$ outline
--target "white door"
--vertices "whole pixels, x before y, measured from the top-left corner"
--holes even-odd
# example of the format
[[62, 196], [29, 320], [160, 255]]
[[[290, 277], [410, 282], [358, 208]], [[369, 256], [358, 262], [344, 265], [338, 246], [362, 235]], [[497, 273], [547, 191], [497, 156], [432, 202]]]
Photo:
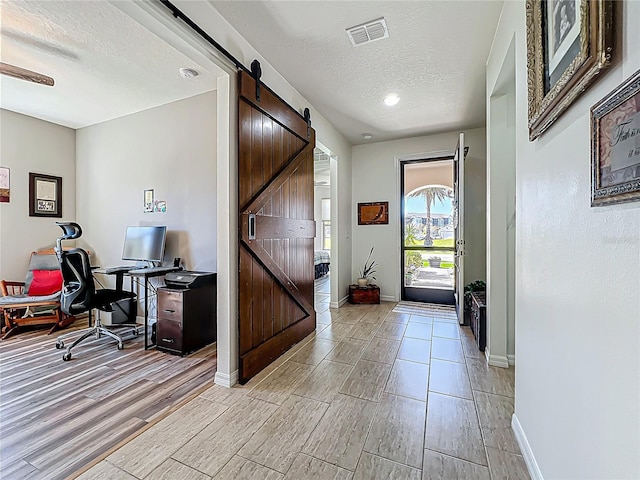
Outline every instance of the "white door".
[[462, 325], [464, 319], [463, 311], [464, 307], [464, 257], [465, 253], [464, 228], [464, 162], [465, 156], [464, 133], [460, 133], [459, 140], [455, 150], [454, 163], [454, 219], [456, 244], [455, 257], [455, 292], [456, 310], [458, 314], [459, 321]]

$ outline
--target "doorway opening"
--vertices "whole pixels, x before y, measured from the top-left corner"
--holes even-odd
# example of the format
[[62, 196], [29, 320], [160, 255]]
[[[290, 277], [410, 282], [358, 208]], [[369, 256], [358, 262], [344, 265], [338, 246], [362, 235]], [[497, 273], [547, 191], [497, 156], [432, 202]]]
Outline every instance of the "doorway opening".
[[314, 243], [315, 309], [317, 313], [321, 313], [329, 309], [331, 298], [331, 263], [332, 257], [331, 253], [332, 245], [331, 190], [331, 155], [316, 147], [314, 151], [314, 217], [316, 224], [316, 235]]
[[455, 216], [454, 165], [453, 157], [449, 156], [436, 159], [401, 161], [401, 253], [402, 277], [401, 300], [454, 305], [456, 280], [455, 269], [456, 241]]

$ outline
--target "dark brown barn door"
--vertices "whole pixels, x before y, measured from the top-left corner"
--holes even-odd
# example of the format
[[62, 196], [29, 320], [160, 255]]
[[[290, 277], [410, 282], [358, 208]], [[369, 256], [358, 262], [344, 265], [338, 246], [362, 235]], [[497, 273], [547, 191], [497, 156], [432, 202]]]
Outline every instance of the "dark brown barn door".
[[240, 214], [239, 281], [239, 326], [240, 382], [244, 383], [288, 349], [315, 329], [313, 248], [316, 224], [313, 219], [313, 150], [315, 146], [315, 132], [304, 119], [288, 105], [263, 86], [260, 90], [260, 101], [256, 101], [256, 80], [246, 72], [240, 72], [238, 100], [239, 112], [239, 210]]

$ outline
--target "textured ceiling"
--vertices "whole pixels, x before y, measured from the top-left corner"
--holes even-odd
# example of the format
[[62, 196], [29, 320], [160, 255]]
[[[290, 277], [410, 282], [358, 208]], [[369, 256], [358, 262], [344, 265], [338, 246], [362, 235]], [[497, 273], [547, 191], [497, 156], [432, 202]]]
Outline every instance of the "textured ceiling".
[[[74, 128], [87, 126], [215, 89], [217, 72], [206, 72], [191, 60], [141, 26], [107, 1], [1, 1], [1, 61], [54, 77], [55, 87], [48, 87], [0, 75], [0, 107]], [[200, 76], [190, 80], [182, 79], [177, 72], [180, 67], [190, 67], [201, 71]]]
[[[353, 144], [358, 144], [481, 126], [485, 124], [485, 65], [503, 2], [495, 0], [485, 1], [284, 1], [212, 1], [213, 6], [304, 96]], [[386, 18], [390, 38], [353, 48], [348, 38], [345, 29], [380, 17]], [[400, 96], [400, 103], [394, 107], [386, 107], [381, 100], [392, 91]], [[364, 140], [361, 135], [366, 132], [374, 134], [373, 140]]]
[[324, 152], [317, 148], [314, 151], [314, 181], [316, 186], [330, 186], [330, 157]]

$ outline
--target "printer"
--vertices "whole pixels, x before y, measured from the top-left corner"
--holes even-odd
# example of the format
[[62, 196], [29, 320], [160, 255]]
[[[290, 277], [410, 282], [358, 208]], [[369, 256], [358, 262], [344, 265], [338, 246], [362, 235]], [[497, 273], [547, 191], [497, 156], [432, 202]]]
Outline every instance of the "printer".
[[165, 283], [167, 287], [181, 289], [194, 289], [216, 284], [217, 273], [180, 270], [182, 271], [169, 272], [165, 276]]

